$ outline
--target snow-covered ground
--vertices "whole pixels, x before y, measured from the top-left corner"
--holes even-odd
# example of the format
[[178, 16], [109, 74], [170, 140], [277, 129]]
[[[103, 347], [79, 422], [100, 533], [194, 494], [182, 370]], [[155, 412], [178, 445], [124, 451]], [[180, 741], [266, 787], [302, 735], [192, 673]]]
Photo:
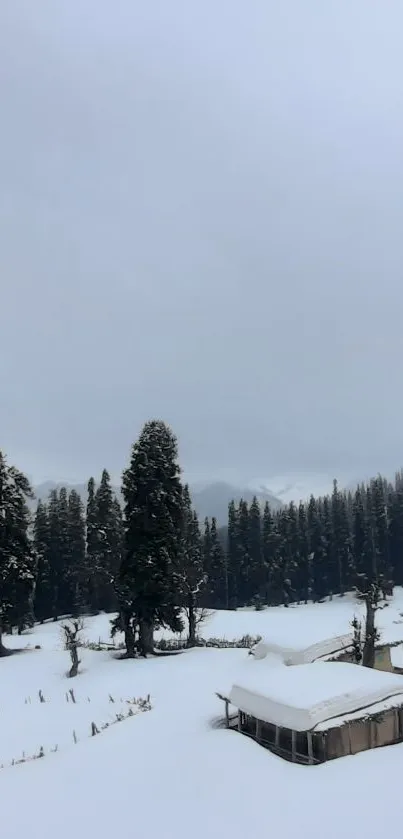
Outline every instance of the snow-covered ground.
[[[21, 637], [4, 638], [7, 646], [42, 645], [40, 650], [31, 649], [0, 661], [0, 762], [5, 768], [0, 771], [1, 828], [6, 839], [20, 839], [33, 834], [45, 839], [88, 839], [109, 839], [117, 834], [155, 839], [216, 839], [274, 835], [280, 839], [302, 836], [350, 839], [363, 831], [367, 838], [400, 834], [399, 808], [403, 744], [312, 767], [295, 766], [280, 759], [245, 737], [216, 727], [223, 708], [214, 691], [229, 687], [245, 668], [267, 666], [238, 649], [197, 649], [175, 656], [122, 662], [115, 653], [81, 650], [81, 674], [74, 680], [67, 679], [68, 657], [63, 650], [59, 624], [48, 623]], [[348, 631], [350, 618], [358, 610], [351, 596], [325, 604], [255, 611], [223, 612], [212, 614], [203, 629], [204, 636], [239, 637], [244, 634], [296, 638], [311, 643]], [[386, 640], [403, 640], [403, 591], [398, 591], [393, 604], [379, 613], [378, 620]], [[150, 694], [152, 709], [129, 717], [91, 737], [91, 722], [99, 728], [130, 708], [127, 701]], [[84, 635], [89, 639], [108, 641], [109, 616], [87, 619]], [[42, 746], [45, 757], [10, 767], [10, 760], [39, 753]], [[73, 687], [76, 703], [66, 702], [66, 692]], [[46, 701], [39, 702], [39, 690]]]

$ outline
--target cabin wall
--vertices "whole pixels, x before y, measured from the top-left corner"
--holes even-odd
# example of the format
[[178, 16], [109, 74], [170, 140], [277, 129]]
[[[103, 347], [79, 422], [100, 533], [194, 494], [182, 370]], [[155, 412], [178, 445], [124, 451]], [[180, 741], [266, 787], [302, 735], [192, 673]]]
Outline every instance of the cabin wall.
[[[386, 672], [392, 672], [398, 674], [403, 674], [403, 669], [393, 667], [391, 658], [390, 645], [383, 645], [375, 648], [375, 652], [374, 669]], [[332, 660], [336, 661], [340, 661], [344, 662], [355, 663], [354, 653], [350, 650], [339, 655]]]
[[403, 740], [403, 709], [393, 708], [376, 717], [347, 722], [340, 727], [329, 729], [326, 734], [326, 759], [330, 760], [339, 757], [356, 754], [369, 749], [390, 745]]
[[393, 744], [403, 740], [403, 708], [393, 708], [375, 717], [350, 721], [326, 731], [296, 732], [260, 721], [242, 712], [238, 716], [238, 728], [242, 732], [284, 758], [299, 763], [319, 763], [345, 756], [357, 754], [366, 750]]

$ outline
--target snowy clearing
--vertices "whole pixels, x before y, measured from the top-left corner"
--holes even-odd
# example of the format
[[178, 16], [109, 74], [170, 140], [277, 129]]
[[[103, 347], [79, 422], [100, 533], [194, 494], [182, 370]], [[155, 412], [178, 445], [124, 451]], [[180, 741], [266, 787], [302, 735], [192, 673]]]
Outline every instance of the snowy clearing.
[[[60, 625], [51, 623], [35, 628], [33, 634], [3, 639], [8, 647], [40, 644], [43, 649], [20, 653], [0, 661], [0, 764], [44, 748], [45, 758], [0, 770], [3, 833], [9, 839], [21, 839], [37, 827], [42, 839], [84, 839], [91, 835], [104, 839], [120, 833], [155, 839], [196, 839], [274, 835], [286, 839], [299, 835], [335, 839], [355, 837], [363, 831], [369, 838], [400, 833], [398, 807], [403, 745], [379, 749], [310, 768], [287, 763], [244, 736], [216, 727], [224, 709], [214, 692], [230, 685], [253, 667], [269, 668], [267, 660], [257, 662], [242, 649], [195, 649], [176, 656], [122, 662], [114, 653], [80, 650], [81, 672], [75, 680], [66, 679], [69, 657], [62, 647]], [[235, 638], [246, 634], [289, 638], [290, 643], [314, 642], [347, 632], [352, 615], [360, 612], [351, 596], [324, 604], [264, 610], [214, 613], [203, 628], [204, 636]], [[403, 640], [403, 591], [397, 591], [394, 602], [377, 615], [384, 640]], [[90, 722], [105, 723], [134, 697], [145, 697], [150, 693], [152, 709], [113, 725], [95, 737], [90, 737]], [[87, 619], [84, 634], [87, 639], [109, 641], [109, 616]], [[66, 691], [73, 687], [77, 703], [66, 702]], [[78, 741], [75, 745], [71, 731], [76, 730]], [[38, 691], [48, 701], [39, 703]], [[335, 811], [335, 801], [343, 804]]]

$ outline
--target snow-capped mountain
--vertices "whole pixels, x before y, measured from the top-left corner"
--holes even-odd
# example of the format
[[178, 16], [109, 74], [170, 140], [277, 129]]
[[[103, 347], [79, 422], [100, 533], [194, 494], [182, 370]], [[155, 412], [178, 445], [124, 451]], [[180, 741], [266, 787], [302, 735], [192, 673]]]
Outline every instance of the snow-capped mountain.
[[[226, 525], [228, 516], [228, 503], [233, 500], [238, 503], [242, 498], [250, 504], [255, 494], [263, 507], [267, 500], [273, 510], [281, 507], [282, 499], [277, 498], [274, 493], [263, 487], [252, 488], [245, 486], [238, 486], [222, 481], [216, 481], [201, 485], [191, 485], [192, 500], [201, 522], [207, 517], [215, 517], [219, 525]], [[51, 490], [59, 487], [63, 484], [49, 481], [34, 488], [36, 499], [46, 500]], [[69, 490], [74, 489], [79, 493], [86, 504], [87, 488], [86, 484], [66, 485]], [[118, 487], [113, 487], [113, 491], [120, 497], [120, 491]]]
[[[305, 501], [312, 495], [316, 497], [326, 495], [332, 492], [334, 476], [318, 473], [309, 473], [305, 474], [295, 474], [256, 479], [249, 484], [250, 488], [256, 492], [262, 492], [271, 493], [284, 504], [290, 503], [292, 501], [298, 504], [300, 500]], [[347, 482], [339, 476], [338, 481], [341, 489]]]

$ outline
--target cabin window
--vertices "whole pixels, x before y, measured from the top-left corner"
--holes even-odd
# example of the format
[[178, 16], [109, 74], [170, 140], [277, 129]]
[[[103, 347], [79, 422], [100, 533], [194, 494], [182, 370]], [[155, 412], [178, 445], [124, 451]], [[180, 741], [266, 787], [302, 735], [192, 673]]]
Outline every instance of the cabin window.
[[323, 762], [325, 759], [325, 752], [324, 747], [323, 738], [321, 733], [314, 733], [312, 736], [313, 755], [314, 759], [320, 761], [318, 762]]
[[276, 734], [276, 726], [262, 721], [261, 726], [261, 739], [266, 742], [271, 744], [275, 744]]
[[292, 749], [292, 733], [290, 729], [280, 728], [279, 743], [280, 748], [287, 752], [291, 753]]
[[308, 756], [308, 741], [307, 732], [296, 732], [296, 753], [304, 756]]

